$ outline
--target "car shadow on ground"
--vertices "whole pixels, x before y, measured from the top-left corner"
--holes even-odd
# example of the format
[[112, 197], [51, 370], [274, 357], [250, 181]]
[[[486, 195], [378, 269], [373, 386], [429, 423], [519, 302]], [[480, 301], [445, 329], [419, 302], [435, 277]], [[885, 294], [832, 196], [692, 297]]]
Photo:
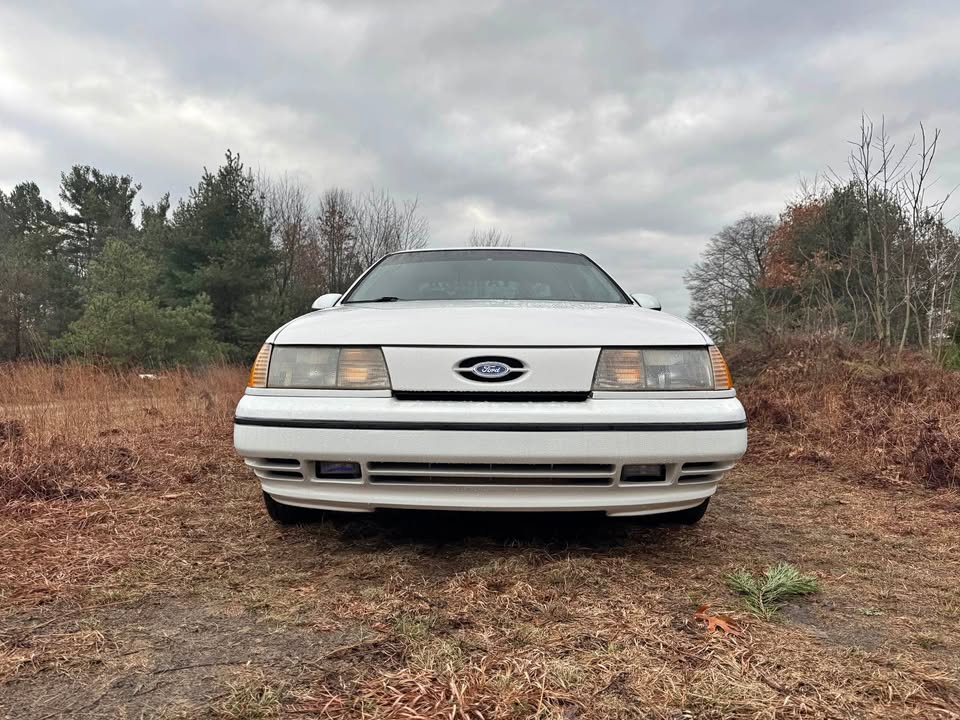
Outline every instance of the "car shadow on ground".
[[622, 547], [628, 545], [668, 542], [671, 536], [685, 536], [694, 529], [654, 516], [614, 518], [601, 513], [567, 513], [467, 512], [405, 510], [401, 511], [382, 511], [361, 515], [329, 513], [322, 516], [321, 526], [331, 531], [342, 541], [378, 544], [432, 546], [440, 547], [461, 546], [467, 547], [486, 546], [564, 548], [574, 546], [598, 550]]

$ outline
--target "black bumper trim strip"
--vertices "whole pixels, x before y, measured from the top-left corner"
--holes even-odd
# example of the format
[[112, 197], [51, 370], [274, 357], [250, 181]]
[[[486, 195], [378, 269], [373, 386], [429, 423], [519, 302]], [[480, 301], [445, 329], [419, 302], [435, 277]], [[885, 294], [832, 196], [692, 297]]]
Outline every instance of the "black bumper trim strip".
[[747, 427], [746, 420], [711, 422], [585, 423], [479, 423], [386, 421], [315, 420], [238, 417], [234, 419], [235, 425], [266, 427], [310, 429], [371, 430], [514, 432], [656, 432], [742, 430]]
[[408, 391], [395, 390], [392, 394], [394, 398], [400, 401], [442, 401], [493, 402], [583, 402], [589, 399], [591, 392], [547, 391], [521, 392], [507, 391]]

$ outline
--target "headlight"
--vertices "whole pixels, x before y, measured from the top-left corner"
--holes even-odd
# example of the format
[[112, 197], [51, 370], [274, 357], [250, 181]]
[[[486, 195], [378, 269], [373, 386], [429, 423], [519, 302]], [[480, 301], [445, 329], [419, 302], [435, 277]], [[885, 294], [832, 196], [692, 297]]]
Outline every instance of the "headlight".
[[732, 387], [728, 370], [720, 352], [715, 347], [692, 348], [605, 349], [601, 351], [594, 378], [593, 389], [600, 391], [724, 390]]
[[[273, 346], [265, 345], [258, 356], [251, 374], [251, 387], [318, 389], [338, 389], [381, 390], [390, 388], [389, 378], [381, 348], [318, 347], [312, 346]], [[259, 379], [261, 372], [265, 378], [265, 383], [261, 385], [253, 384], [255, 376]], [[258, 371], [259, 366], [263, 367], [263, 371]]]

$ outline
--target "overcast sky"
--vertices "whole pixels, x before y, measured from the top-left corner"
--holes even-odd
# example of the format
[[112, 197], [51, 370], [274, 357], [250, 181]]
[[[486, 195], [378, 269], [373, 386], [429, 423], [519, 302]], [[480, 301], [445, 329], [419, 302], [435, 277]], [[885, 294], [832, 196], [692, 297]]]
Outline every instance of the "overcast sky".
[[77, 162], [136, 177], [148, 202], [167, 191], [178, 198], [231, 147], [255, 170], [296, 176], [316, 192], [334, 184], [361, 191], [376, 186], [402, 197], [417, 197], [430, 222], [432, 245], [462, 245], [471, 228], [497, 225], [523, 245], [582, 249], [604, 264], [629, 290], [656, 293], [670, 312], [687, 312], [682, 276], [711, 234], [748, 211], [777, 213], [805, 179], [830, 166], [841, 171], [862, 110], [886, 122], [893, 134], [906, 141], [921, 122], [944, 129], [938, 170], [944, 192], [960, 182], [960, 2], [772, 2], [768, 0], [637, 2], [438, 2], [226, 2], [57, 2], [0, 0], [0, 189], [29, 178], [55, 199], [59, 173]]

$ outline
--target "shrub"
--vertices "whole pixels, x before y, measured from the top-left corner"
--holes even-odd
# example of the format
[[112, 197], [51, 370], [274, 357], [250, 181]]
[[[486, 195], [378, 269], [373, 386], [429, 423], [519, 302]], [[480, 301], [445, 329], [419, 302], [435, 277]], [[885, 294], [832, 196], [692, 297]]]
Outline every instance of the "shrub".
[[782, 338], [762, 348], [730, 348], [727, 352], [750, 425], [750, 453], [779, 460], [798, 457], [829, 458], [829, 464], [853, 479], [889, 482], [911, 482], [933, 488], [960, 486], [960, 372], [947, 370], [920, 353], [904, 353], [899, 359], [881, 360], [876, 349], [819, 338]]

